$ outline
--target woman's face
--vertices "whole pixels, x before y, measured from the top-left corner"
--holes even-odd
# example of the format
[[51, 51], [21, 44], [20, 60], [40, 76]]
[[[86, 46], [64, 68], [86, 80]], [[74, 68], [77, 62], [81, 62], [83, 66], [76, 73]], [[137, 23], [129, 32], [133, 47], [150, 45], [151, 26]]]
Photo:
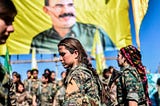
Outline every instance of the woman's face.
[[122, 67], [125, 61], [125, 59], [119, 51], [117, 58], [117, 62], [120, 67]]
[[19, 80], [14, 74], [13, 79], [13, 83], [15, 83]]
[[65, 46], [59, 46], [58, 49], [60, 56], [60, 61], [61, 61], [63, 66], [65, 67], [63, 68], [71, 68], [77, 65], [78, 63], [78, 58], [77, 60], [78, 54], [78, 53], [75, 49], [74, 53], [71, 54], [70, 51], [65, 48]]
[[55, 79], [56, 77], [56, 73], [51, 73], [50, 77], [52, 78], [50, 79]]
[[24, 89], [23, 85], [19, 84], [18, 87], [18, 91], [22, 93], [24, 90]]

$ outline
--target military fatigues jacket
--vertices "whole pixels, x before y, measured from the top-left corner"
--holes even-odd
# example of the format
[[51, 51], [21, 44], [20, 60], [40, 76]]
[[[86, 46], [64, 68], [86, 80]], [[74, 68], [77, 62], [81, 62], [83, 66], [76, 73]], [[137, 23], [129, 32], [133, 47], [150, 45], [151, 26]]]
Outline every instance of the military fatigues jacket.
[[32, 103], [32, 97], [29, 92], [26, 91], [22, 93], [16, 93], [16, 106], [30, 106]]
[[8, 90], [9, 86], [9, 75], [8, 74], [4, 74], [4, 76], [2, 82], [0, 82], [0, 106], [8, 106], [8, 101], [9, 103], [8, 99], [8, 95], [9, 89]]
[[68, 105], [76, 106], [80, 106], [84, 105], [89, 106], [93, 105], [93, 104], [98, 106], [100, 101], [100, 98], [98, 94], [98, 86], [95, 77], [94, 78], [92, 72], [85, 67], [83, 66], [85, 65], [81, 65], [76, 67], [75, 67], [69, 70], [68, 75], [66, 77], [65, 84], [64, 82], [65, 88], [65, 93], [64, 97], [63, 106], [70, 106]]
[[0, 62], [0, 106], [8, 106], [9, 101], [8, 100], [9, 86], [9, 82], [10, 80], [9, 75]]
[[122, 75], [119, 80], [117, 87], [117, 97], [119, 106], [128, 106], [128, 101], [135, 101], [137, 102], [139, 106], [146, 106], [146, 102], [147, 102], [145, 98], [145, 95], [142, 82], [140, 77], [137, 71], [134, 67], [129, 66], [121, 68], [122, 74]]
[[37, 93], [37, 98], [38, 98], [40, 102], [40, 106], [52, 106], [53, 104], [53, 100], [56, 90], [55, 84], [50, 83], [44, 86], [45, 85], [41, 83], [41, 84], [38, 89], [36, 95]]

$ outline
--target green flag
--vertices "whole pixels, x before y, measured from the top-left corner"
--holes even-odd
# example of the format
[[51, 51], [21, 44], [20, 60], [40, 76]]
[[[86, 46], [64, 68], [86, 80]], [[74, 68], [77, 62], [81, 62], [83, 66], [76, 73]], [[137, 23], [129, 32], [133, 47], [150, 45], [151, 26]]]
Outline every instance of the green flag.
[[10, 63], [9, 52], [7, 48], [6, 51], [5, 57], [4, 66], [7, 71], [7, 73], [11, 74], [12, 69]]

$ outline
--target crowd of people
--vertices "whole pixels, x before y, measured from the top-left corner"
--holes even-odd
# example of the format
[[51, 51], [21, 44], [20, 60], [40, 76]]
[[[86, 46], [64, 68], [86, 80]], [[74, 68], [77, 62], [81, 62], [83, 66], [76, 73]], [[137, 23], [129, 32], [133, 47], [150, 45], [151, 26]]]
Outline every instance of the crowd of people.
[[45, 69], [43, 74], [42, 74], [41, 78], [38, 78], [38, 73], [39, 73], [38, 69], [31, 69], [33, 70], [28, 70], [26, 74], [27, 76], [27, 78], [22, 81], [21, 79], [21, 75], [15, 71], [13, 72], [12, 73], [12, 78], [10, 81], [10, 87], [8, 95], [9, 95], [8, 101], [9, 105], [10, 106], [32, 106], [30, 105], [37, 106], [52, 106], [53, 104], [54, 97], [57, 91], [63, 84], [63, 80], [66, 74], [66, 73], [64, 70], [61, 74], [62, 78], [61, 80], [56, 80], [56, 75], [55, 71], [50, 71], [50, 69]]
[[[27, 70], [27, 78], [22, 82], [20, 73], [14, 72], [12, 74], [12, 78], [10, 78], [8, 74], [0, 63], [0, 106], [62, 106], [152, 106], [153, 103], [151, 101], [148, 94], [148, 84], [145, 67], [143, 65], [141, 59], [141, 54], [139, 50], [135, 47], [131, 45], [125, 46], [127, 47], [122, 47], [117, 55], [117, 62], [120, 68], [119, 72], [112, 66], [109, 67], [103, 70], [103, 75], [99, 76], [96, 71], [93, 67], [84, 48], [81, 43], [77, 38], [73, 37], [65, 37], [58, 42], [57, 45], [61, 63], [66, 70], [65, 72], [62, 72], [62, 80], [56, 80], [56, 73], [47, 69], [45, 70], [40, 79], [38, 76], [39, 70], [37, 69]], [[13, 4], [11, 0], [0, 0], [0, 44], [4, 44], [6, 41], [10, 33], [14, 31], [12, 24], [17, 11]], [[59, 7], [68, 6], [73, 9], [73, 5], [72, 0], [61, 0], [64, 2], [60, 2], [59, 1], [57, 5], [56, 2], [46, 2], [46, 4], [51, 3]], [[153, 100], [159, 105], [159, 88], [158, 88], [158, 92], [156, 92]], [[52, 9], [46, 6], [47, 13], [51, 15], [53, 11]], [[157, 82], [157, 86], [159, 87], [159, 80], [158, 78]], [[68, 1], [66, 3], [63, 1]]]
[[9, 102], [11, 106], [31, 106], [29, 105], [38, 106], [71, 106], [69, 105], [76, 106], [122, 106], [151, 106], [151, 102], [148, 93], [148, 84], [146, 76], [146, 71], [141, 61], [141, 55], [138, 49], [131, 45], [121, 48], [118, 54], [117, 58], [117, 62], [121, 70], [116, 70], [113, 66], [109, 66], [109, 67], [103, 70], [102, 76], [97, 74], [96, 70], [92, 66], [88, 57], [88, 56], [80, 42], [80, 41], [74, 38], [69, 38], [69, 37], [60, 41], [58, 45], [58, 49], [60, 56], [60, 60], [66, 71], [61, 73], [62, 79], [60, 80], [56, 80], [56, 73], [53, 71], [48, 70], [50, 69], [45, 69], [40, 80], [38, 77], [38, 69], [27, 70], [27, 79], [21, 81], [20, 73], [14, 72], [12, 74], [12, 78], [10, 82], [9, 97]]

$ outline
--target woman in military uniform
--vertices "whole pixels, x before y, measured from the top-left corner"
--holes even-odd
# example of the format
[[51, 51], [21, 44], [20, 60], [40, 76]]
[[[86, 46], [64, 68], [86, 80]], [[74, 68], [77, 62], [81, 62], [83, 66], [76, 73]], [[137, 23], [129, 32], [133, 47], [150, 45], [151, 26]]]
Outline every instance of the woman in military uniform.
[[98, 76], [96, 72], [92, 67], [88, 59], [88, 57], [84, 49], [79, 41], [80, 40], [78, 40], [74, 38], [69, 38], [69, 37], [60, 41], [60, 42], [58, 45], [58, 49], [60, 56], [60, 61], [61, 61], [63, 66], [67, 69], [67, 73], [66, 77], [64, 81], [64, 85], [65, 91], [64, 97], [63, 106], [71, 106], [69, 105], [76, 106], [84, 106], [82, 105], [89, 106], [100, 106], [100, 99], [98, 86], [97, 81]]

